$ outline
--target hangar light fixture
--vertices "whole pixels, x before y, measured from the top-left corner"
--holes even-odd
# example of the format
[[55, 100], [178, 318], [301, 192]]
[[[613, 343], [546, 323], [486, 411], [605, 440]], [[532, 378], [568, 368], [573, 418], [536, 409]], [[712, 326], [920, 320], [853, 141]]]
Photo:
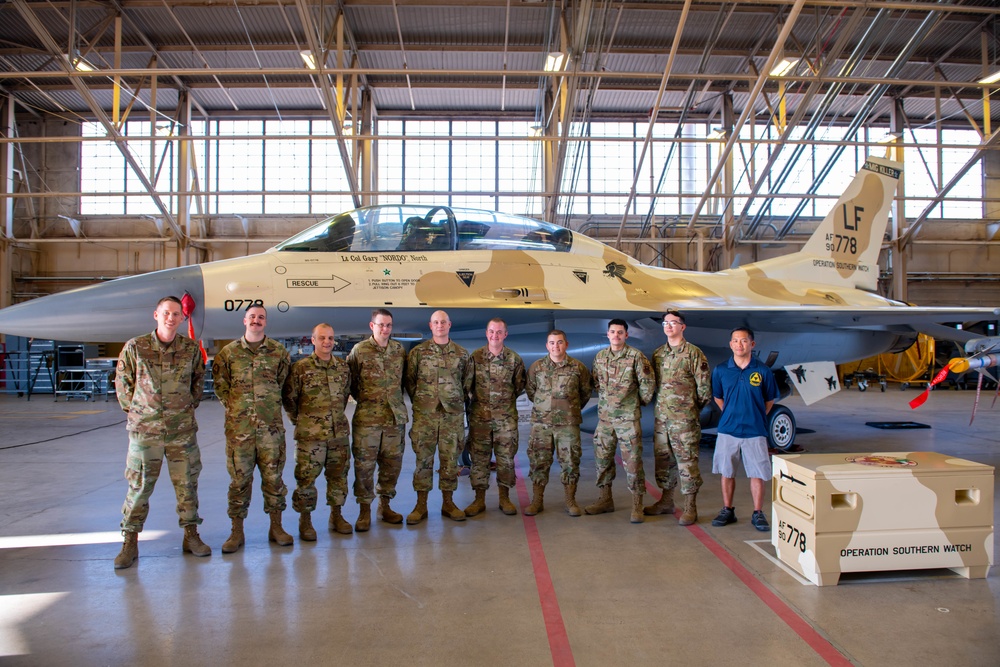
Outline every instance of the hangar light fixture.
[[707, 140], [712, 141], [717, 141], [725, 139], [726, 135], [725, 131], [721, 128], [714, 128], [706, 137]]
[[312, 52], [308, 50], [300, 51], [300, 55], [306, 67], [309, 69], [315, 70], [318, 69], [316, 59]]
[[998, 71], [980, 80], [976, 83], [987, 85], [992, 84], [1000, 81], [1000, 69]]
[[566, 54], [562, 52], [557, 51], [555, 52], [551, 52], [547, 55], [544, 67], [544, 71], [551, 72], [561, 71], [566, 58]]
[[800, 59], [794, 59], [784, 58], [776, 64], [769, 73], [769, 76], [775, 77], [784, 76], [793, 70], [798, 63]]
[[96, 68], [80, 55], [78, 55], [71, 57], [68, 55], [63, 55], [65, 57], [76, 71], [85, 72], [92, 72], [96, 70]]

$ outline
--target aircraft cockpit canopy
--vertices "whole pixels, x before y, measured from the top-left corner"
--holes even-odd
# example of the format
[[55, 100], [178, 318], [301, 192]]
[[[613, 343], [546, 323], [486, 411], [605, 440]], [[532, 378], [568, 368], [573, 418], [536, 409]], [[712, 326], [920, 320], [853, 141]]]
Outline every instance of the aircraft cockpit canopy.
[[489, 211], [441, 206], [386, 205], [363, 208], [338, 214], [321, 222], [276, 246], [276, 251], [297, 252], [431, 252], [445, 250], [515, 250], [569, 252], [573, 244], [573, 233], [568, 229], [530, 218]]

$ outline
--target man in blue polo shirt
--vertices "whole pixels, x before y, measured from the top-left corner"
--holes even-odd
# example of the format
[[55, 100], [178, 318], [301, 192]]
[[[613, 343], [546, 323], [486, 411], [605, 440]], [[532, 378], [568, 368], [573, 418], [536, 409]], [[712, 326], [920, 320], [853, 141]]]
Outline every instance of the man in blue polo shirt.
[[724, 507], [712, 522], [712, 526], [724, 526], [737, 521], [733, 504], [736, 463], [742, 459], [745, 472], [749, 478], [754, 509], [751, 522], [758, 531], [770, 531], [769, 523], [762, 510], [764, 497], [765, 481], [772, 477], [767, 441], [767, 415], [779, 395], [773, 372], [751, 354], [755, 344], [753, 331], [746, 327], [738, 327], [731, 332], [730, 347], [733, 353], [733, 358], [715, 367], [712, 376], [713, 396], [722, 413], [713, 460], [713, 473], [722, 475], [722, 491]]

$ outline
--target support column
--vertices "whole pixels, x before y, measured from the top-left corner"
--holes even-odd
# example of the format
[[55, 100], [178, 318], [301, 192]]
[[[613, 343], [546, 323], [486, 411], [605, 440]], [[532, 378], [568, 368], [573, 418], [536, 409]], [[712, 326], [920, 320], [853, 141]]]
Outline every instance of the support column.
[[[10, 241], [14, 234], [14, 199], [11, 195], [15, 193], [14, 168], [14, 143], [9, 142], [0, 144], [0, 227], [4, 231], [0, 240], [0, 300], [0, 308], [12, 305], [13, 277], [12, 279], [13, 249]], [[14, 100], [9, 94], [0, 95], [0, 134], [9, 138], [15, 136]]]
[[[907, 301], [907, 264], [906, 249], [902, 248], [901, 241], [906, 232], [907, 226], [905, 214], [905, 170], [899, 180], [896, 194], [897, 198], [893, 204], [892, 213], [892, 234], [889, 263], [892, 268], [892, 280], [890, 297], [900, 301]], [[897, 99], [893, 105], [890, 119], [891, 131], [895, 138], [893, 143], [902, 143], [903, 132], [905, 131], [905, 114], [902, 101]], [[903, 163], [904, 157], [902, 146], [889, 146], [889, 157], [894, 160]]]
[[373, 149], [375, 125], [374, 106], [369, 88], [365, 88], [361, 93], [361, 108], [356, 123], [357, 130], [362, 138], [360, 142], [359, 162], [360, 185], [363, 192], [362, 197], [363, 207], [378, 204], [377, 197], [373, 194], [376, 190], [377, 166]]
[[[726, 242], [725, 238], [727, 231], [736, 234], [735, 226], [736, 222], [734, 210], [734, 159], [733, 152], [729, 152], [721, 176], [722, 195], [724, 204], [722, 215], [723, 224], [722, 261], [720, 269], [727, 269], [732, 265], [734, 257], [734, 246]], [[734, 130], [736, 119], [734, 111], [732, 94], [727, 92], [722, 98], [722, 126], [726, 138], [730, 137]], [[699, 271], [704, 270], [702, 257], [699, 257]], [[720, 146], [724, 145], [724, 141]]]
[[188, 265], [192, 263], [190, 243], [188, 241], [192, 236], [190, 211], [191, 201], [190, 189], [191, 185], [191, 140], [190, 136], [191, 104], [191, 99], [189, 91], [180, 91], [178, 98], [177, 126], [180, 139], [177, 143], [177, 223], [183, 235], [178, 241], [178, 250], [184, 256], [178, 258], [179, 264]]
[[551, 90], [547, 89], [544, 96], [544, 104], [543, 113], [546, 120], [542, 128], [543, 135], [542, 140], [543, 199], [543, 219], [548, 222], [553, 223], [557, 221], [557, 211], [559, 199], [557, 192], [558, 187], [556, 158], [558, 137], [557, 132], [557, 124], [553, 117], [553, 107], [556, 103]]
[[982, 162], [984, 199], [988, 200], [983, 202], [983, 214], [987, 224], [987, 241], [1000, 241], [1000, 201], [988, 201], [991, 199], [1000, 200], [1000, 151], [983, 151]]

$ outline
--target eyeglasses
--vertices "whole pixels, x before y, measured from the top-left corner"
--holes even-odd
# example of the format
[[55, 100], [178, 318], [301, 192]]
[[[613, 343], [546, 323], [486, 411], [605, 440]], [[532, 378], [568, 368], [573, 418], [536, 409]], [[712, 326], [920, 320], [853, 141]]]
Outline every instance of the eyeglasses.
[[683, 322], [677, 321], [664, 321], [663, 324], [664, 327], [670, 327], [679, 326], [683, 325]]
[[374, 327], [381, 328], [392, 328], [392, 323], [385, 324], [379, 323], [372, 323]]

